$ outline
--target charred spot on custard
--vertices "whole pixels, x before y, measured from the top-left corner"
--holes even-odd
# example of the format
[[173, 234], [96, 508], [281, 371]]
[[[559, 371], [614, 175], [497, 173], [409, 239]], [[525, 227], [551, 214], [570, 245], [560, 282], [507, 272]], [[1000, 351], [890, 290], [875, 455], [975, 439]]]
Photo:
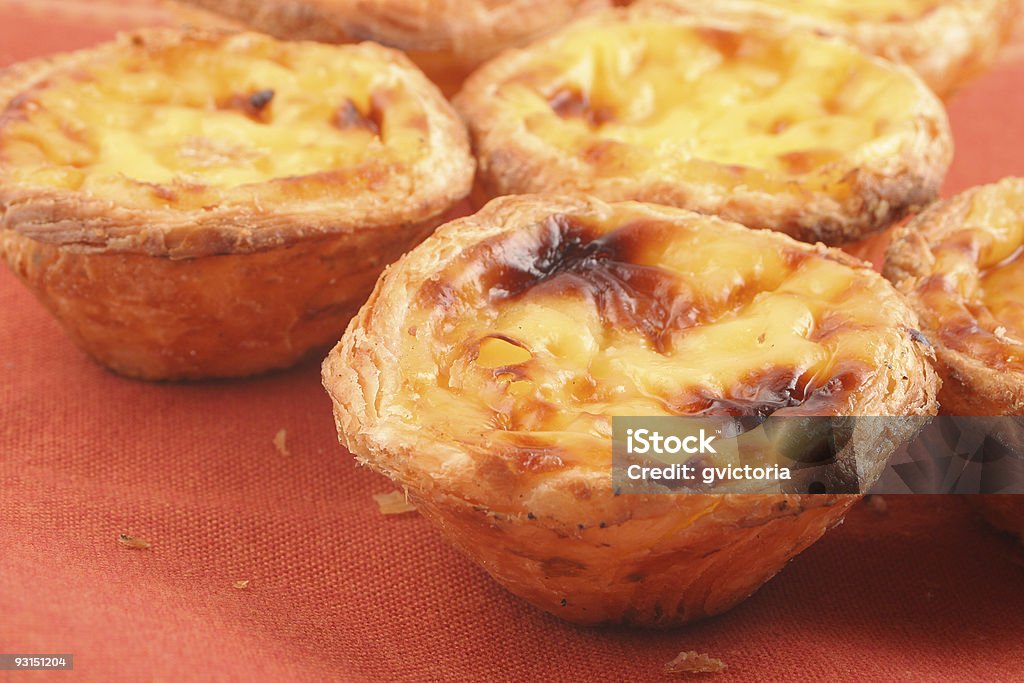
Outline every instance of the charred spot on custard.
[[370, 115], [363, 114], [358, 108], [353, 101], [349, 98], [336, 110], [332, 122], [333, 125], [341, 130], [363, 129], [371, 133], [371, 134], [379, 136], [380, 132], [380, 126], [377, 120]]
[[613, 108], [606, 106], [593, 106], [589, 99], [588, 95], [575, 88], [562, 88], [555, 91], [547, 100], [550, 107], [560, 118], [581, 118], [590, 128], [597, 128], [611, 121], [615, 121], [616, 115]]
[[557, 298], [574, 295], [588, 298], [593, 301], [602, 320], [609, 327], [637, 332], [645, 336], [654, 349], [663, 354], [669, 353], [673, 333], [699, 324], [706, 312], [697, 305], [697, 299], [675, 273], [660, 267], [635, 263], [640, 252], [661, 228], [652, 221], [634, 221], [600, 236], [580, 220], [566, 215], [555, 215], [542, 222], [526, 252], [493, 247], [491, 251], [490, 266], [480, 279], [492, 302], [528, 296], [551, 296]]
[[865, 380], [871, 371], [864, 362], [842, 361], [822, 380], [813, 369], [789, 367], [774, 367], [752, 372], [733, 385], [722, 395], [699, 388], [691, 389], [670, 401], [668, 406], [673, 413], [683, 415], [703, 415], [763, 418], [773, 415], [809, 416], [833, 414], [835, 406], [841, 403], [844, 396], [856, 390]]
[[222, 110], [231, 110], [240, 112], [248, 118], [259, 123], [269, 123], [272, 103], [276, 92], [272, 89], [260, 89], [244, 94], [235, 93], [219, 102], [217, 107]]
[[[335, 112], [331, 122], [337, 129], [346, 130], [361, 129], [381, 138], [384, 127], [384, 113], [396, 97], [395, 93], [385, 89], [377, 89], [370, 95], [369, 110], [364, 113], [351, 98], [346, 99]], [[426, 122], [424, 118], [421, 124], [417, 124], [417, 129], [422, 124], [422, 130], [426, 131]]]
[[695, 32], [704, 42], [712, 47], [726, 60], [734, 60], [740, 55], [746, 41], [744, 37], [736, 31], [720, 28], [704, 26], [695, 27]]
[[800, 405], [806, 398], [808, 378], [806, 372], [798, 368], [773, 367], [753, 372], [728, 388], [727, 392], [723, 395], [696, 387], [687, 391], [671, 400], [668, 406], [673, 413], [683, 415], [723, 415], [735, 417], [766, 417], [784, 408]]

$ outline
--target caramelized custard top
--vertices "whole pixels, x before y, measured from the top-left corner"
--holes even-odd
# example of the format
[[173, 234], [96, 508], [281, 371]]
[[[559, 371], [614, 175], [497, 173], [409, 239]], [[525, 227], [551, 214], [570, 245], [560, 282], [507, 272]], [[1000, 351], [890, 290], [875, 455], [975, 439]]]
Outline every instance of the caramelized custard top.
[[921, 265], [924, 270], [913, 293], [922, 303], [922, 318], [935, 331], [944, 345], [974, 358], [995, 369], [1024, 371], [1024, 215], [1024, 180], [1011, 178], [976, 189], [968, 201], [933, 225], [925, 228], [932, 260]]
[[[557, 213], [497, 233], [459, 251], [415, 290], [404, 312], [397, 371], [405, 388], [384, 411], [415, 418], [429, 429], [479, 442], [564, 450], [577, 438], [609, 437], [611, 415], [854, 415], [863, 385], [884, 373], [894, 351], [917, 333], [902, 324], [908, 311], [887, 282], [839, 253], [685, 211], [624, 202], [599, 209]], [[569, 457], [604, 457], [585, 448]], [[557, 445], [544, 435], [558, 432]]]
[[742, 31], [725, 25], [691, 24], [677, 18], [671, 21], [637, 12], [618, 21], [583, 22], [561, 33], [559, 38], [526, 50], [516, 69], [491, 86], [488, 94], [506, 114], [522, 121], [516, 134], [530, 136], [616, 175], [634, 166], [681, 178], [706, 179], [762, 185], [773, 191], [787, 191], [786, 181], [824, 168], [849, 154], [894, 154], [899, 152], [898, 133], [920, 126], [922, 87], [897, 67], [871, 59], [852, 46], [809, 36], [799, 39], [774, 33]]
[[376, 192], [409, 193], [409, 181], [395, 181], [434, 153], [431, 125], [438, 113], [410, 85], [410, 77], [421, 78], [415, 70], [395, 62], [386, 49], [368, 45], [330, 46], [311, 43], [285, 43], [257, 34], [180, 34], [154, 31], [123, 37], [121, 41], [84, 54], [68, 68], [58, 66], [7, 102], [0, 102], [0, 171], [9, 185], [82, 193], [132, 208], [202, 209], [246, 197], [269, 203]]

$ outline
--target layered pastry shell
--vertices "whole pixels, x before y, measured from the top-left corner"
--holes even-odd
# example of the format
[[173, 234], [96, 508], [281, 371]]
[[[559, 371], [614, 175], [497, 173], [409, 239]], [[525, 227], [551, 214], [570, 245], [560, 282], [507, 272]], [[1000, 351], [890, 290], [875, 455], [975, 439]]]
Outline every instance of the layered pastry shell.
[[938, 95], [945, 97], [992, 63], [1017, 26], [1022, 8], [1021, 0], [835, 0], [812, 2], [796, 0], [641, 0], [638, 4], [671, 9], [689, 14], [720, 17], [749, 24], [754, 27], [774, 25], [789, 31], [803, 30], [844, 39], [872, 54], [910, 66]]
[[484, 197], [531, 192], [586, 192], [613, 202], [631, 199], [670, 205], [718, 215], [751, 227], [776, 229], [802, 240], [839, 244], [860, 239], [934, 199], [951, 159], [952, 146], [947, 118], [941, 103], [910, 70], [867, 55], [841, 41], [678, 14], [654, 9], [632, 8], [601, 12], [525, 49], [506, 52], [474, 73], [454, 102], [468, 123], [479, 164], [479, 189]]
[[264, 35], [147, 30], [92, 49], [15, 65], [0, 75], [0, 248], [8, 264], [86, 352], [116, 372], [152, 380], [246, 375], [287, 366], [335, 339], [365, 299], [382, 268], [428, 234], [469, 191], [474, 170], [465, 130], [437, 89], [400, 53], [372, 44], [341, 46], [278, 42]]
[[[323, 383], [331, 397], [341, 442], [361, 462], [391, 478], [452, 543], [481, 564], [502, 585], [540, 608], [574, 622], [669, 626], [722, 612], [748, 596], [843, 517], [856, 494], [628, 493], [612, 486], [611, 416], [706, 415], [934, 415], [937, 380], [914, 314], [886, 281], [864, 264], [840, 252], [671, 207], [563, 196], [509, 196], [494, 200], [475, 215], [449, 223], [388, 269], [323, 366]], [[888, 441], [868, 456], [866, 479], [876, 477], [894, 445]]]
[[609, 5], [608, 0], [380, 0], [371, 3], [357, 0], [181, 0], [181, 2], [208, 10], [280, 38], [312, 40], [330, 43], [344, 43], [370, 40], [404, 51], [447, 94], [455, 94], [470, 71], [507, 48], [525, 45], [588, 12]]
[[884, 274], [904, 292], [920, 317], [924, 331], [935, 347], [938, 369], [943, 381], [940, 399], [944, 412], [955, 415], [994, 416], [1024, 414], [1024, 259], [1020, 259], [1024, 242], [1024, 179], [1008, 178], [993, 184], [973, 188], [947, 200], [937, 203], [894, 232], [884, 266]]

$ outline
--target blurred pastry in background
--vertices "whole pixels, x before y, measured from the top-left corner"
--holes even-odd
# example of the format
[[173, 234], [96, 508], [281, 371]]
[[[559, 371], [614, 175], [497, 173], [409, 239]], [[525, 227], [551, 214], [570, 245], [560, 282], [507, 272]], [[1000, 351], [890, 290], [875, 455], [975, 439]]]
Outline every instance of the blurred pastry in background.
[[945, 413], [955, 415], [999, 416], [1024, 414], [1024, 248], [1024, 178], [1007, 178], [993, 184], [973, 188], [934, 205], [894, 232], [882, 272], [904, 292], [921, 318], [923, 332], [935, 348], [942, 385], [939, 399]]
[[373, 44], [339, 46], [279, 42], [265, 35], [148, 30], [91, 49], [19, 64], [0, 74], [0, 249], [8, 264], [86, 352], [117, 373], [149, 379], [189, 379], [246, 375], [288, 366], [338, 338], [385, 266], [426, 236], [469, 193], [474, 169], [465, 129], [441, 93], [401, 53]]
[[363, 0], [180, 0], [186, 4], [200, 7], [280, 38], [313, 40], [330, 43], [344, 43], [371, 40], [403, 51], [448, 95], [455, 94], [470, 71], [506, 48], [524, 45], [595, 9], [607, 6], [609, 0], [377, 0], [370, 2]]
[[867, 52], [911, 66], [940, 97], [947, 97], [959, 86], [989, 66], [1015, 29], [1022, 10], [1022, 0], [639, 0], [638, 5], [668, 8], [687, 14], [718, 17], [747, 23], [754, 27], [776, 25], [788, 30], [805, 30], [846, 39]]
[[523, 49], [508, 51], [476, 71], [453, 102], [467, 120], [479, 166], [479, 191], [484, 197], [533, 192], [589, 193], [611, 201], [637, 199], [715, 214], [750, 227], [778, 230], [805, 241], [837, 245], [863, 238], [934, 200], [952, 158], [952, 141], [943, 105], [910, 69], [866, 54], [844, 42], [770, 27], [762, 29], [652, 9], [633, 8], [607, 11], [579, 21], [551, 37]]

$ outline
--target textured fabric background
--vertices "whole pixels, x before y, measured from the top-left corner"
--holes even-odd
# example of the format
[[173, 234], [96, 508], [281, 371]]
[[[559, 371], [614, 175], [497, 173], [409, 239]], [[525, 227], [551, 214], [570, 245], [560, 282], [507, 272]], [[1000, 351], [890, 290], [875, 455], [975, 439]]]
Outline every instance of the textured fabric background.
[[[958, 498], [949, 497], [887, 498], [887, 512], [858, 507], [843, 526], [796, 560], [758, 594], [726, 616], [669, 633], [576, 628], [536, 611], [497, 587], [480, 570], [442, 543], [427, 523], [416, 515], [383, 517], [370, 496], [391, 490], [390, 482], [356, 467], [336, 442], [329, 404], [314, 364], [254, 381], [158, 385], [119, 379], [89, 362], [6, 269], [0, 269], [0, 652], [75, 653], [75, 673], [0, 673], [0, 680], [435, 681], [663, 681], [662, 667], [681, 650], [697, 650], [726, 661], [729, 671], [714, 680], [1021, 680], [1024, 676], [1024, 553], [977, 522]], [[1012, 52], [999, 68], [961, 93], [950, 105], [959, 147], [947, 191], [1024, 171], [1024, 64]], [[0, 0], [0, 62], [90, 44], [128, 25], [160, 20], [142, 5]], [[152, 548], [135, 551], [117, 543], [122, 531], [147, 539]], [[287, 457], [271, 443], [279, 429], [287, 430]]]

